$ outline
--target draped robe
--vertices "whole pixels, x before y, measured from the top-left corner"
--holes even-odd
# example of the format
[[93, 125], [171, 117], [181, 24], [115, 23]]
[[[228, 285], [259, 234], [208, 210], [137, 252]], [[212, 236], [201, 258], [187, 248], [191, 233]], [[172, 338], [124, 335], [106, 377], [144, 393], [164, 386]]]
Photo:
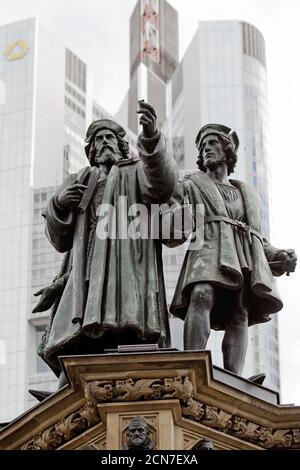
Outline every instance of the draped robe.
[[[234, 232], [235, 228], [224, 221], [204, 223], [204, 242], [200, 249], [187, 251], [170, 308], [171, 313], [184, 320], [189, 305], [192, 286], [198, 283], [210, 283], [218, 289], [215, 306], [212, 312], [211, 323], [212, 328], [217, 330], [225, 329], [226, 320], [236, 306], [238, 292], [245, 286], [245, 281], [236, 247]], [[280, 250], [276, 249], [265, 239], [261, 240], [252, 234], [250, 247], [252, 259], [252, 265], [247, 295], [247, 307], [249, 314], [249, 325], [266, 322], [271, 319], [268, 314], [278, 312], [283, 306], [268, 261], [272, 261]], [[182, 181], [178, 183], [172, 200], [175, 208], [181, 207], [187, 196], [195, 214], [195, 208], [197, 204], [203, 204], [205, 217], [216, 216], [228, 217], [224, 201], [215, 183], [201, 170], [185, 177]], [[257, 193], [252, 187], [243, 182], [236, 180], [230, 180], [231, 184], [239, 189], [243, 199], [246, 221], [254, 230], [261, 232], [260, 215], [260, 201]], [[166, 245], [172, 246], [182, 243], [185, 239], [177, 241], [169, 240]]]
[[[116, 239], [94, 237], [92, 249], [91, 262], [86, 262], [90, 251], [90, 222], [89, 209], [96, 186], [92, 176], [95, 168], [87, 171], [85, 181], [91, 198], [85, 210], [81, 212], [70, 210], [61, 213], [57, 207], [55, 196], [72, 183], [78, 181], [85, 170], [76, 175], [70, 175], [50, 201], [45, 215], [46, 221], [46, 235], [57, 251], [69, 254], [60, 275], [67, 279], [62, 295], [52, 310], [50, 320], [39, 349], [39, 354], [58, 375], [60, 370], [58, 356], [68, 354], [102, 353], [104, 348], [113, 348], [120, 344], [131, 344], [145, 342], [157, 343], [161, 346], [169, 346], [169, 328], [162, 267], [161, 245], [158, 240], [146, 239], [122, 239], [117, 235]], [[134, 204], [142, 203], [147, 205], [164, 203], [168, 201], [174, 190], [176, 179], [175, 164], [167, 152], [164, 135], [160, 135], [157, 145], [153, 152], [147, 152], [145, 144], [146, 139], [138, 138], [139, 159], [131, 158], [122, 160], [110, 170], [101, 199], [101, 204], [111, 204], [116, 208], [117, 232], [122, 228], [118, 226], [118, 220], [128, 220], [128, 208]], [[127, 197], [127, 205], [123, 214], [118, 214], [119, 208], [118, 204], [120, 196]], [[108, 224], [112, 221], [108, 211]]]

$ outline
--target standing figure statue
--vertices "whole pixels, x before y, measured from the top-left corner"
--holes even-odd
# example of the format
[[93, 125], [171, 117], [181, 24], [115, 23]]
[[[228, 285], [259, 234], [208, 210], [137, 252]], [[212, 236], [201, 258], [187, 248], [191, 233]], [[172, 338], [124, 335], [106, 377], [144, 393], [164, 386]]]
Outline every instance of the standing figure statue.
[[[66, 382], [58, 359], [61, 355], [103, 353], [104, 348], [115, 348], [120, 344], [157, 343], [162, 347], [169, 346], [169, 329], [162, 268], [161, 245], [159, 241], [143, 237], [127, 237], [126, 224], [133, 220], [129, 209], [143, 203], [146, 207], [167, 202], [172, 194], [176, 183], [175, 165], [167, 154], [165, 137], [156, 129], [156, 113], [152, 106], [141, 100], [138, 112], [143, 130], [138, 139], [139, 158], [129, 158], [129, 145], [124, 139], [125, 130], [114, 121], [104, 119], [93, 122], [87, 130], [85, 151], [91, 165], [66, 179], [49, 202], [45, 215], [47, 237], [57, 251], [66, 254], [60, 273], [51, 286], [37, 292], [42, 297], [33, 312], [45, 311], [52, 306], [50, 320], [39, 349], [40, 355], [60, 378], [60, 387]], [[102, 236], [106, 225], [111, 228], [110, 236]], [[120, 206], [121, 199], [126, 202]]]
[[[204, 209], [203, 244], [197, 249], [191, 249], [187, 251], [170, 310], [172, 314], [184, 320], [184, 350], [201, 350], [205, 349], [211, 328], [225, 331], [222, 346], [224, 368], [237, 374], [241, 374], [246, 354], [249, 326], [270, 320], [269, 315], [282, 309], [282, 304], [273, 275], [277, 276], [294, 271], [297, 259], [294, 250], [276, 249], [261, 235], [260, 212], [260, 202], [256, 191], [245, 183], [228, 178], [235, 168], [239, 143], [237, 134], [226, 126], [215, 124], [210, 124], [201, 128], [195, 141], [199, 152], [197, 163], [199, 170], [185, 177], [177, 186], [174, 197], [179, 212], [188, 199], [194, 218], [197, 205], [201, 204]], [[174, 247], [174, 240], [168, 244]]]

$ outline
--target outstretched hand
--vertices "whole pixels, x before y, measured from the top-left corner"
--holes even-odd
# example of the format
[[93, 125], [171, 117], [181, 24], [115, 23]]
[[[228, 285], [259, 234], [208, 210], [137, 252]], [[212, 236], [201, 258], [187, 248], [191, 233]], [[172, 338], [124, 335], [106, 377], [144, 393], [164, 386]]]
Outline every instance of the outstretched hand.
[[34, 308], [32, 311], [32, 313], [42, 312], [47, 310], [51, 308], [55, 301], [57, 297], [57, 293], [55, 288], [54, 289], [53, 285], [46, 287], [39, 290], [38, 292], [34, 293], [34, 296], [38, 296], [42, 295], [38, 303]]
[[141, 115], [140, 118], [139, 122], [143, 127], [143, 131], [144, 135], [146, 138], [150, 138], [154, 136], [157, 130], [156, 125], [157, 116], [154, 108], [143, 100], [141, 100], [137, 103], [139, 103], [139, 108], [137, 112], [137, 113]]
[[286, 273], [288, 275], [292, 272], [294, 272], [296, 268], [297, 260], [297, 256], [294, 250], [293, 249], [289, 249], [287, 250], [283, 250], [278, 253], [273, 263], [274, 267], [272, 270], [275, 276], [280, 276]]

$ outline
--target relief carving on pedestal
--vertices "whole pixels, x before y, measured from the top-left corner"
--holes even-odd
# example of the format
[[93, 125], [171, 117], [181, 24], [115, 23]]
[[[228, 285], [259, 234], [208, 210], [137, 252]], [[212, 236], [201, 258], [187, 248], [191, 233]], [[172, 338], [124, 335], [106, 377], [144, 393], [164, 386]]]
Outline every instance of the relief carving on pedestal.
[[156, 447], [153, 436], [154, 433], [157, 434], [157, 429], [154, 431], [152, 426], [150, 427], [149, 423], [141, 416], [134, 416], [129, 422], [123, 434], [123, 440], [125, 436], [125, 441], [123, 444], [123, 449], [128, 450], [154, 450]]
[[54, 450], [83, 432], [100, 422], [95, 402], [87, 401], [85, 405], [80, 409], [78, 411], [74, 412], [54, 425], [50, 427], [22, 446], [20, 450]]
[[231, 414], [226, 411], [204, 403], [194, 398], [193, 386], [188, 376], [178, 376], [157, 379], [140, 379], [130, 378], [123, 380], [102, 380], [86, 382], [84, 386], [86, 403], [82, 408], [50, 427], [22, 446], [22, 450], [51, 450], [56, 449], [76, 436], [100, 422], [96, 405], [107, 402], [125, 402], [151, 400], [178, 399], [180, 403], [182, 415], [186, 418], [257, 445], [267, 449], [276, 448], [300, 448], [300, 428], [290, 429], [275, 429], [264, 427], [245, 418]]

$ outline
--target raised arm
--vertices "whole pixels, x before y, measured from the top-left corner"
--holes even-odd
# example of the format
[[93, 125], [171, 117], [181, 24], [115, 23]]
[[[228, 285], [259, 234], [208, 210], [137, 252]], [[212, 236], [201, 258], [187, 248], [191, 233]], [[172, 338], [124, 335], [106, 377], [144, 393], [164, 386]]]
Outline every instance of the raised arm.
[[138, 149], [141, 162], [138, 171], [139, 184], [142, 196], [143, 202], [148, 203], [163, 203], [168, 202], [173, 193], [175, 187], [177, 174], [175, 162], [171, 156], [167, 153], [166, 138], [156, 129], [156, 113], [153, 107], [143, 101], [139, 101], [140, 108], [138, 112], [141, 116], [140, 123], [143, 127], [143, 131], [138, 138]]

